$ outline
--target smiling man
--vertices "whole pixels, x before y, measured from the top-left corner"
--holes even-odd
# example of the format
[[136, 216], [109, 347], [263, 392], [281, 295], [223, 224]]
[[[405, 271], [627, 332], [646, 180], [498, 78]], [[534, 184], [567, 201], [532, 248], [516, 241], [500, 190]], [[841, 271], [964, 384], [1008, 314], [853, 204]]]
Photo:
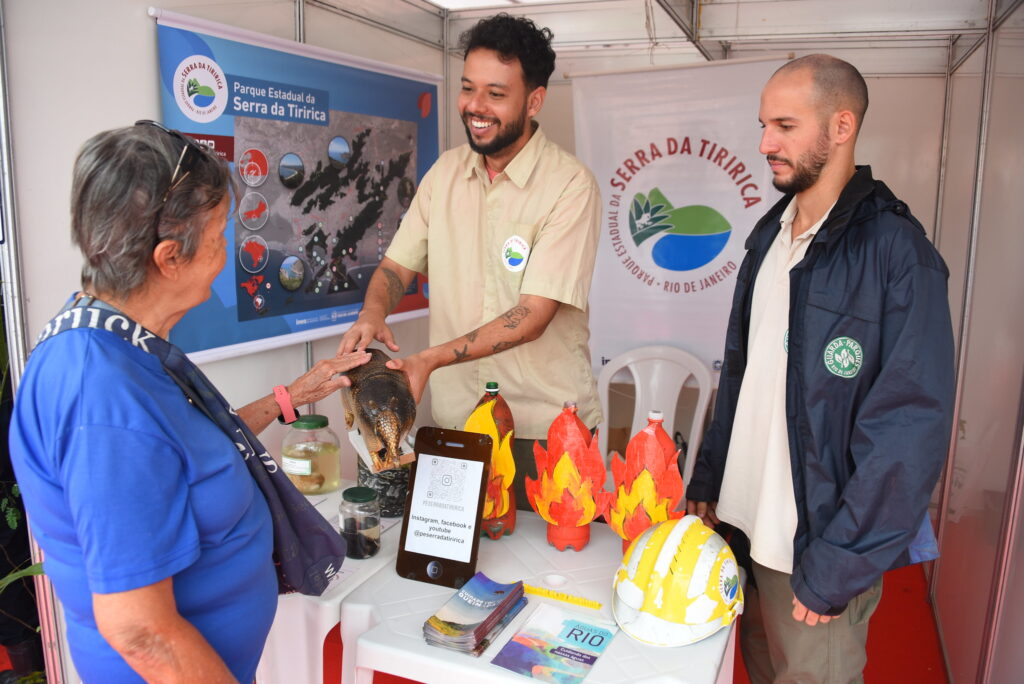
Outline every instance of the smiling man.
[[864, 166], [854, 165], [854, 149], [869, 99], [865, 81], [852, 65], [827, 55], [810, 55], [785, 64], [762, 91], [759, 119], [764, 130], [760, 150], [773, 171], [775, 187], [786, 194], [753, 229], [737, 279], [714, 418], [705, 438], [687, 491], [688, 509], [710, 524], [729, 523], [750, 541], [752, 581], [740, 630], [742, 652], [752, 682], [862, 682], [868, 621], [880, 598], [882, 574], [889, 569], [936, 558], [937, 551], [927, 507], [946, 455], [951, 426], [954, 386], [952, 333], [946, 292], [947, 269], [909, 209]]
[[580, 418], [591, 428], [601, 419], [589, 350], [588, 297], [599, 234], [600, 195], [593, 175], [579, 161], [546, 138], [534, 117], [541, 110], [555, 59], [549, 29], [540, 29], [527, 19], [501, 14], [483, 20], [460, 37], [465, 59], [458, 105], [469, 143], [444, 153], [423, 179], [402, 224], [369, 285], [360, 317], [341, 340], [341, 354], [381, 340], [393, 351], [400, 350], [385, 322], [417, 272], [430, 277], [430, 348], [388, 364], [406, 371], [418, 402], [429, 377], [434, 420], [441, 427], [461, 428], [489, 381], [496, 380], [515, 417], [516, 504], [528, 508], [522, 485], [524, 475], [536, 477], [531, 440], [546, 438], [547, 428], [567, 400], [576, 401]]

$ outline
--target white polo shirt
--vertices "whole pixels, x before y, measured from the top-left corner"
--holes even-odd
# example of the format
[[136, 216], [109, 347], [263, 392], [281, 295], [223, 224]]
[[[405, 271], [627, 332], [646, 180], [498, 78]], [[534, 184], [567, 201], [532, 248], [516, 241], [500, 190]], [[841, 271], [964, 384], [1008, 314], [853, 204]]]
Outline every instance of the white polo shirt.
[[752, 558], [762, 565], [781, 572], [791, 573], [793, 569], [793, 543], [797, 523], [786, 415], [786, 388], [790, 287], [790, 269], [803, 259], [809, 245], [832, 209], [796, 239], [792, 240], [792, 225], [797, 213], [795, 197], [781, 216], [781, 230], [769, 249], [755, 280], [748, 337], [748, 359], [739, 395], [719, 500], [716, 511], [719, 518], [741, 529], [750, 538]]

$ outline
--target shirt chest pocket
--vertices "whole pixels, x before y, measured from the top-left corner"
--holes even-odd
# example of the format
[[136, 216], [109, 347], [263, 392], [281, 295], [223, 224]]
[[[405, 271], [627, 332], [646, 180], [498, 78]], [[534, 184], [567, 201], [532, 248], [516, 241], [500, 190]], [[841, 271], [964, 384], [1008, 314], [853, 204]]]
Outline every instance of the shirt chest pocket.
[[830, 288], [826, 289], [812, 289], [808, 294], [808, 306], [834, 314], [841, 318], [852, 318], [869, 323], [877, 323], [881, 320], [882, 308], [884, 303], [881, 297], [869, 297], [859, 290], [849, 290], [841, 288]]
[[[845, 382], [859, 375], [863, 364], [867, 368], [876, 368], [881, 338], [881, 311], [884, 304], [880, 297], [868, 297], [863, 292], [837, 288], [808, 292], [807, 306], [803, 315], [804, 351], [810, 367], [827, 369], [831, 374], [826, 376], [831, 380]], [[872, 372], [861, 377], [873, 376]]]

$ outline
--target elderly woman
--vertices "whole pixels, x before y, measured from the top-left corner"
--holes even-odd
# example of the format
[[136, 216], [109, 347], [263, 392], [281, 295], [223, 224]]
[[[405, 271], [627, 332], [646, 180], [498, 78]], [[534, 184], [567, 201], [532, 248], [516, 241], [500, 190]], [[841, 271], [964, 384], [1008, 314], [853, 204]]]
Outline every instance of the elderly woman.
[[[272, 561], [272, 524], [267, 504], [231, 437], [167, 372], [163, 356], [181, 353], [163, 340], [187, 311], [209, 298], [211, 284], [226, 262], [225, 227], [230, 205], [230, 176], [226, 164], [194, 142], [151, 121], [99, 134], [87, 142], [75, 162], [72, 202], [72, 238], [83, 254], [82, 291], [46, 329], [30, 360], [18, 391], [11, 433], [12, 456], [34, 535], [45, 553], [45, 568], [64, 606], [72, 657], [84, 681], [103, 683], [154, 681], [251, 682], [275, 612], [278, 585]], [[360, 352], [320, 362], [286, 388], [295, 406], [322, 399], [348, 382], [340, 373], [366, 362], [370, 355]], [[236, 411], [254, 435], [282, 413], [277, 400], [270, 394]], [[96, 329], [83, 318], [109, 316]]]

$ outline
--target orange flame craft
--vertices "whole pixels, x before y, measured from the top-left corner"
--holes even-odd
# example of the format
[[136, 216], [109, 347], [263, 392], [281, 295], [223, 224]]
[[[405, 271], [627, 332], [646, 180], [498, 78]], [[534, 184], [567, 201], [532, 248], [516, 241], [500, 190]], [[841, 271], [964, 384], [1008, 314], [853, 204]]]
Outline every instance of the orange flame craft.
[[563, 551], [570, 546], [578, 551], [585, 547], [590, 537], [589, 524], [606, 511], [612, 495], [604, 490], [606, 471], [597, 440], [578, 417], [574, 403], [568, 403], [549, 428], [546, 450], [536, 441], [533, 447], [539, 479], [525, 479], [525, 489], [531, 506], [548, 524], [547, 537], [550, 544]]
[[512, 534], [515, 528], [516, 516], [515, 493], [512, 486], [516, 470], [512, 450], [514, 434], [514, 420], [507, 402], [500, 396], [497, 382], [487, 382], [487, 392], [480, 400], [465, 424], [464, 430], [489, 435], [492, 440], [492, 453], [488, 471], [482, 523], [483, 532], [492, 539], [497, 539], [506, 534]]
[[653, 411], [648, 425], [633, 437], [627, 446], [625, 460], [617, 453], [613, 453], [611, 467], [615, 490], [607, 517], [610, 527], [623, 538], [623, 551], [645, 529], [662, 521], [681, 518], [686, 512], [676, 510], [683, 497], [684, 489], [677, 462], [679, 452], [661, 427], [660, 413], [656, 418]]

